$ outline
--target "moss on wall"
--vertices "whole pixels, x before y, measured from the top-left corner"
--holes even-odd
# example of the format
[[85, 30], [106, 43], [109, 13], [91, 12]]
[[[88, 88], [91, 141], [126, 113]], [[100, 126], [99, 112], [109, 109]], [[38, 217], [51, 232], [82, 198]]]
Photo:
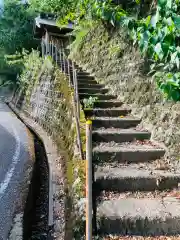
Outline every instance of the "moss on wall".
[[[20, 78], [22, 84], [20, 85], [19, 92], [21, 96], [17, 93], [20, 102], [23, 96], [23, 101], [18, 106], [43, 127], [53, 140], [56, 145], [62, 160], [61, 165], [62, 170], [64, 173], [64, 179], [65, 193], [67, 205], [66, 214], [66, 228], [67, 232], [72, 232], [74, 227], [72, 226], [78, 221], [79, 222], [82, 217], [79, 213], [78, 201], [85, 197], [85, 161], [80, 160], [79, 154], [76, 154], [76, 132], [74, 120], [72, 97], [72, 90], [69, 86], [67, 76], [63, 73], [55, 66], [53, 64], [50, 58], [44, 59], [40, 58], [38, 52], [33, 52], [28, 58], [23, 72]], [[81, 136], [83, 140], [83, 148], [85, 148], [85, 118], [81, 110]]]

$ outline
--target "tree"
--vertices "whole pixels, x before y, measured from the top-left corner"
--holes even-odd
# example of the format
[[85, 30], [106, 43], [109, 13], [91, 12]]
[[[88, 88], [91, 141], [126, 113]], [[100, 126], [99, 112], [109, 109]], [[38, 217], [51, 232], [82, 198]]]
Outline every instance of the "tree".
[[60, 15], [64, 17], [65, 15], [75, 7], [78, 1], [79, 0], [30, 0], [29, 2], [31, 7], [35, 10], [39, 12], [55, 13]]
[[37, 42], [33, 39], [33, 26], [34, 14], [29, 8], [27, 4], [22, 4], [21, 1], [17, 0], [5, 0], [4, 2], [4, 6], [0, 20], [0, 48], [5, 50], [6, 54], [14, 54], [16, 51], [21, 52], [23, 48], [28, 49], [26, 50], [31, 50], [31, 48], [35, 48], [37, 46]]
[[[33, 25], [35, 14], [30, 8], [28, 4], [23, 3], [19, 0], [5, 0], [4, 3], [0, 18], [0, 77], [2, 80], [2, 76], [9, 80], [10, 78], [8, 72], [12, 72], [13, 76], [19, 73], [22, 69], [21, 65], [22, 63], [20, 59], [23, 54], [24, 49], [30, 52], [32, 48], [37, 48], [37, 41], [33, 39]], [[8, 55], [12, 55], [14, 60], [18, 59], [14, 63], [9, 65], [6, 56]], [[13, 77], [13, 81], [17, 78]], [[4, 86], [4, 81], [3, 84]]]

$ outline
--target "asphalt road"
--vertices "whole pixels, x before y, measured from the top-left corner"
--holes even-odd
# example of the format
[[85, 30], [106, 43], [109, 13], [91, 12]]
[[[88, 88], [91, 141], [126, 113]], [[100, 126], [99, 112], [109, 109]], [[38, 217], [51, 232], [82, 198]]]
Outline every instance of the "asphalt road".
[[18, 202], [20, 195], [20, 189], [23, 179], [25, 175], [25, 171], [26, 167], [32, 159], [31, 148], [32, 138], [30, 134], [25, 126], [14, 114], [6, 104], [0, 102], [0, 240], [7, 240], [8, 234], [10, 230], [12, 225], [12, 221], [16, 207], [16, 203]]

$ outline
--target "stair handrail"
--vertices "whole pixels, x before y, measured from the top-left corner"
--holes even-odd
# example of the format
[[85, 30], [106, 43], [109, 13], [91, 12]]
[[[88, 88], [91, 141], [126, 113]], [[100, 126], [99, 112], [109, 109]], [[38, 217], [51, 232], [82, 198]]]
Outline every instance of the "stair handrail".
[[[93, 170], [92, 159], [92, 121], [87, 119], [86, 124], [86, 240], [92, 240], [92, 230], [93, 208], [93, 204], [92, 189], [93, 179], [92, 174]], [[57, 47], [54, 49], [59, 53], [55, 53], [55, 57], [56, 63], [56, 65], [58, 61], [58, 57], [59, 55], [60, 65], [61, 71], [69, 75], [69, 87], [73, 88], [73, 97], [72, 97], [74, 113], [76, 127], [77, 137], [77, 141], [79, 149], [80, 156], [82, 160], [84, 160], [80, 130], [80, 104], [78, 91], [77, 72], [74, 62], [73, 61], [71, 65], [72, 69], [72, 84], [71, 81], [70, 61], [67, 57], [66, 59], [65, 50], [66, 49], [60, 48], [58, 52]], [[67, 63], [67, 73], [66, 70], [66, 61]], [[54, 59], [54, 56], [52, 56], [52, 59]]]
[[[92, 174], [93, 170], [92, 159], [92, 121], [87, 119], [86, 124], [86, 240], [92, 240], [92, 229], [93, 209], [93, 204], [92, 189], [93, 179]], [[74, 62], [72, 62], [73, 78], [74, 98], [74, 108], [76, 108], [75, 113], [76, 124], [77, 132], [77, 136], [79, 147], [80, 152], [81, 154], [81, 158], [84, 159], [80, 134], [80, 128], [79, 124], [80, 120], [80, 104], [78, 91], [77, 72]], [[65, 58], [65, 53], [63, 52], [64, 60]], [[69, 61], [69, 59], [66, 60]]]
[[[86, 240], [92, 240], [92, 227], [93, 211], [93, 207], [92, 186], [93, 182], [92, 171], [93, 173], [92, 167], [93, 169], [92, 160], [92, 121], [87, 119], [86, 124]], [[72, 62], [73, 78], [74, 98], [75, 118], [76, 122], [77, 136], [80, 154], [81, 154], [81, 159], [84, 159], [80, 134], [80, 124], [79, 126], [80, 118], [80, 104], [78, 91], [77, 72], [74, 62]], [[64, 51], [63, 52], [64, 60], [65, 58], [66, 60]], [[68, 59], [67, 59], [68, 62], [70, 60]]]
[[92, 226], [93, 212], [93, 208], [92, 187], [93, 180], [92, 175], [93, 170], [92, 167], [92, 122], [91, 120], [87, 120], [86, 125], [86, 240], [92, 240]]
[[[71, 76], [69, 59], [67, 57], [66, 59], [65, 50], [61, 45], [61, 47], [58, 52], [58, 55], [56, 52], [55, 55], [56, 57], [57, 55], [56, 62], [57, 64], [58, 60], [58, 56], [59, 53], [60, 64], [60, 68], [63, 73], [67, 75], [68, 73], [69, 77], [69, 87], [72, 88], [73, 88], [72, 99], [73, 105], [73, 109], [76, 127], [77, 138], [77, 142], [79, 150], [79, 152], [81, 160], [84, 160], [84, 156], [83, 151], [81, 138], [80, 129], [80, 104], [78, 91], [77, 76], [77, 70], [75, 67], [74, 62], [72, 62], [72, 72], [73, 84], [71, 84]], [[54, 60], [53, 52], [52, 50], [51, 55], [52, 59]], [[66, 68], [66, 61], [68, 65], [68, 68]], [[55, 48], [55, 51], [57, 51], [57, 48]]]

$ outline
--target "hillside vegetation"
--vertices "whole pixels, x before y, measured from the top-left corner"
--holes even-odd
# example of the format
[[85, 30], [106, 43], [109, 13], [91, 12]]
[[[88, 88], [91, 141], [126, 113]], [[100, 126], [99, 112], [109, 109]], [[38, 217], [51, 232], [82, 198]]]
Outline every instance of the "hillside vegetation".
[[[179, 69], [180, 65], [179, 61], [180, 53], [179, 41], [180, 33], [180, 7], [179, 0], [139, 0], [119, 1], [119, 6], [113, 3], [117, 1], [107, 0], [103, 1], [99, 0], [65, 0], [42, 0], [30, 0], [28, 4], [21, 4], [19, 0], [12, 0], [14, 1], [5, 0], [5, 6], [0, 21], [1, 34], [0, 35], [1, 42], [0, 46], [2, 55], [20, 53], [21, 55], [23, 47], [29, 51], [36, 46], [32, 36], [32, 25], [33, 17], [39, 12], [43, 11], [53, 13], [57, 18], [57, 25], [61, 26], [71, 20], [75, 22], [75, 30], [76, 40], [80, 43], [88, 32], [90, 28], [95, 22], [99, 25], [104, 26], [107, 31], [113, 33], [119, 28], [128, 35], [125, 41], [129, 41], [131, 46], [138, 47], [146, 62], [147, 68], [147, 72], [150, 76], [153, 75], [155, 83], [157, 83], [157, 87], [161, 90], [163, 97], [176, 101], [180, 101], [180, 78]], [[7, 61], [1, 57], [1, 68], [7, 67]], [[19, 64], [17, 68], [19, 69]]]
[[180, 17], [179, 15], [180, 11], [179, 0], [168, 0], [148, 1], [143, 1], [139, 0], [133, 1], [119, 1], [123, 4], [117, 5], [113, 4], [112, 1], [88, 0], [84, 1], [80, 0], [72, 1], [35, 1], [31, 0], [32, 6], [41, 10], [54, 12], [59, 17], [57, 22], [60, 26], [69, 19], [74, 20], [77, 26], [77, 39], [81, 38], [81, 41], [87, 33], [87, 26], [92, 25], [92, 21], [96, 21], [100, 25], [104, 25], [108, 31], [115, 32], [115, 29], [119, 27], [127, 33], [129, 41], [136, 47], [138, 46], [142, 55], [143, 55], [149, 65], [149, 74], [153, 75], [158, 87], [166, 98], [178, 101], [180, 100], [179, 81], [180, 83], [179, 67], [180, 47], [179, 49], [180, 25]]
[[4, 6], [1, 11], [0, 22], [0, 88], [8, 84], [15, 85], [18, 81], [17, 76], [22, 72], [23, 66], [23, 59], [25, 54], [31, 53], [32, 48], [37, 48], [37, 42], [33, 38], [33, 24], [35, 13], [31, 10], [27, 4], [22, 4], [22, 2], [18, 0], [4, 0]]

